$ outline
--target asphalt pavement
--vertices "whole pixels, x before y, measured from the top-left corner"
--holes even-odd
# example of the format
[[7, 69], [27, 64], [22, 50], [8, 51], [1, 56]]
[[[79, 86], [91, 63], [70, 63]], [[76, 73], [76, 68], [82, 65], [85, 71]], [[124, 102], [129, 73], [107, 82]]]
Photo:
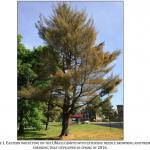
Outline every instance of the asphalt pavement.
[[123, 122], [95, 122], [94, 124], [96, 125], [110, 127], [119, 128], [123, 128]]

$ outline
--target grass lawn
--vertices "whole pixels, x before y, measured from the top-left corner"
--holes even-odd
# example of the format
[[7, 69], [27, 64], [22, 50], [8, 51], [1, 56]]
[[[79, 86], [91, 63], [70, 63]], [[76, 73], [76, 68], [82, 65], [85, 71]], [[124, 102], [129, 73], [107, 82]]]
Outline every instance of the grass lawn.
[[[122, 140], [123, 138], [123, 129], [113, 128], [95, 125], [93, 124], [81, 124], [77, 125], [70, 125], [69, 128], [69, 136], [64, 137], [60, 140]], [[52, 123], [49, 125], [49, 129], [47, 131], [43, 130], [38, 131], [32, 130], [26, 130], [24, 135], [18, 135], [18, 140], [59, 140], [59, 138], [58, 137], [61, 131], [61, 124], [59, 123]]]

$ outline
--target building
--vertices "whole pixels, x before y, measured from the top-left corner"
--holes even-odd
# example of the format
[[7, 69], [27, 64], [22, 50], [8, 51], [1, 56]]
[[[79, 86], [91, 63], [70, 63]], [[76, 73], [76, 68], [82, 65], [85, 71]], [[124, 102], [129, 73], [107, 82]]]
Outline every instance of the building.
[[69, 122], [70, 124], [77, 123], [82, 123], [86, 121], [92, 121], [97, 122], [102, 121], [102, 118], [96, 113], [89, 110], [84, 107], [80, 109], [79, 113], [78, 113], [71, 115], [70, 116]]
[[120, 122], [123, 122], [123, 105], [117, 105], [118, 118], [119, 123]]

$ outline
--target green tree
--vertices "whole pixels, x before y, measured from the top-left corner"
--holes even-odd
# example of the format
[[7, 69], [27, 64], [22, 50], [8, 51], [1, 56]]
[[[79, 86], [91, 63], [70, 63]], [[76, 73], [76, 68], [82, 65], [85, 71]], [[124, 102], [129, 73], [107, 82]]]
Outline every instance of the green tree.
[[112, 96], [108, 98], [106, 98], [108, 99], [104, 101], [100, 104], [101, 108], [101, 111], [102, 113], [105, 117], [106, 120], [107, 118], [110, 122], [113, 116], [114, 111], [113, 113], [113, 107], [111, 103], [111, 100]]
[[25, 46], [21, 43], [22, 37], [23, 36], [19, 35], [17, 37], [17, 72], [18, 86], [18, 90], [22, 88], [22, 87], [26, 87], [32, 83], [37, 76], [33, 70], [32, 71], [32, 66], [31, 62], [32, 58], [32, 52], [25, 48]]
[[32, 57], [30, 60], [31, 67], [32, 71], [36, 74], [36, 78], [26, 86], [21, 87], [20, 91], [19, 89], [18, 92], [18, 96], [29, 100], [34, 101], [40, 102], [45, 105], [43, 111], [45, 115], [46, 119], [43, 119], [46, 125], [46, 131], [50, 120], [53, 120], [57, 118], [58, 116], [58, 112], [59, 114], [61, 113], [60, 108], [59, 109], [56, 105], [56, 96], [52, 95], [52, 80], [50, 74], [51, 74], [57, 69], [56, 60], [57, 62], [56, 53], [54, 53], [51, 47], [45, 46], [40, 46], [38, 47], [33, 49], [33, 50], [30, 55]]
[[[41, 103], [40, 103], [36, 101], [30, 100], [24, 97], [22, 97], [18, 95], [17, 102], [18, 107], [17, 116], [19, 128], [18, 133], [24, 133], [24, 128], [28, 126], [33, 126], [38, 129], [41, 128], [41, 122], [43, 115], [42, 116], [43, 112], [41, 106], [42, 106]], [[37, 78], [37, 74], [34, 72], [32, 64], [33, 56], [31, 51], [25, 48], [25, 47], [21, 42], [22, 37], [23, 36], [19, 35], [17, 37], [18, 46], [17, 44], [17, 69], [18, 87], [18, 91], [23, 88], [25, 88], [31, 86], [36, 78]]]
[[33, 101], [31, 101], [24, 99], [18, 99], [18, 116], [17, 120], [18, 118], [19, 128], [18, 133], [20, 134], [24, 133], [24, 128], [27, 127], [32, 127], [36, 129], [41, 129], [42, 127], [42, 120], [44, 116], [42, 108], [41, 103]]
[[47, 130], [48, 129], [49, 121], [55, 121], [59, 119], [60, 118], [61, 110], [59, 107], [55, 106], [55, 102], [52, 97], [51, 99], [49, 99], [47, 106], [47, 108], [45, 112], [46, 119], [45, 122], [46, 127], [45, 125], [45, 130]]
[[102, 100], [99, 98], [101, 97], [98, 97], [96, 98], [90, 103], [86, 106], [86, 109], [89, 113], [89, 117], [91, 121], [95, 121], [96, 120], [96, 116], [97, 116], [101, 117], [102, 115], [102, 106], [101, 108]]
[[51, 88], [55, 94], [59, 92], [60, 99], [59, 100], [61, 105], [60, 106], [62, 109], [62, 130], [60, 136], [68, 135], [69, 118], [73, 111], [79, 108], [92, 102], [96, 98], [100, 95], [101, 96], [109, 97], [111, 93], [115, 91], [116, 87], [121, 81], [117, 74], [116, 76], [110, 75], [113, 67], [109, 65], [117, 58], [120, 53], [119, 51], [107, 52], [103, 51], [104, 43], [101, 43], [97, 45], [95, 44], [96, 36], [97, 35], [91, 18], [88, 19], [85, 12], [72, 9], [67, 3], [59, 3], [53, 11], [53, 15], [49, 18], [47, 18], [40, 16], [40, 20], [37, 22], [36, 26], [39, 32], [40, 37], [44, 40], [48, 47], [52, 48], [56, 55], [57, 69], [51, 75], [53, 84], [51, 84]]
[[118, 121], [118, 113], [117, 112], [113, 107], [111, 103], [111, 98], [113, 97], [111, 97], [101, 103], [100, 104], [101, 110], [101, 114], [105, 116], [105, 119], [108, 119], [110, 121]]
[[57, 96], [56, 96], [53, 94], [52, 94], [54, 86], [52, 82], [52, 78], [51, 75], [56, 71], [58, 67], [57, 65], [59, 64], [57, 58], [57, 53], [54, 52], [56, 51], [53, 51], [52, 47], [48, 46], [40, 46], [36, 48], [35, 48], [33, 52], [33, 58], [32, 62], [33, 66], [33, 69], [36, 73], [37, 74], [37, 78], [32, 86], [32, 87], [29, 88], [33, 90], [33, 94], [32, 92], [29, 92], [29, 95], [30, 99], [35, 99], [46, 103], [46, 108], [44, 111], [45, 116], [46, 118], [45, 122], [46, 128], [45, 127], [46, 131], [48, 129], [48, 125], [50, 120], [52, 121], [57, 119], [61, 112], [60, 108], [56, 105], [57, 103]]

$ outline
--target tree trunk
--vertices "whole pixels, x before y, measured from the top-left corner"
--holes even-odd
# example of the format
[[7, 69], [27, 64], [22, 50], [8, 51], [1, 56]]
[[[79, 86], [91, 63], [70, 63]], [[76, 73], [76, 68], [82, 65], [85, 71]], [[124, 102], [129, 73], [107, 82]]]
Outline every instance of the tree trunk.
[[69, 118], [70, 114], [65, 111], [64, 113], [63, 111], [62, 122], [62, 130], [60, 136], [68, 136], [69, 135], [69, 131], [68, 127], [69, 125]]
[[47, 116], [47, 118], [45, 130], [48, 130], [49, 120], [49, 116]]
[[19, 123], [19, 127], [18, 134], [24, 134], [24, 129], [23, 116], [23, 112], [21, 112], [20, 117]]
[[52, 109], [50, 100], [52, 99], [49, 99], [48, 104], [47, 112], [46, 117], [47, 117], [45, 130], [47, 130], [48, 129], [49, 121], [50, 116], [49, 111]]
[[24, 126], [21, 122], [19, 125], [18, 135], [19, 134], [23, 134], [24, 132]]
[[68, 136], [69, 134], [69, 128], [68, 130], [69, 123], [69, 119], [71, 112], [70, 110], [69, 112], [70, 104], [70, 100], [68, 91], [66, 91], [65, 94], [64, 105], [63, 106], [62, 121], [62, 130], [60, 136], [60, 137], [64, 136]]

